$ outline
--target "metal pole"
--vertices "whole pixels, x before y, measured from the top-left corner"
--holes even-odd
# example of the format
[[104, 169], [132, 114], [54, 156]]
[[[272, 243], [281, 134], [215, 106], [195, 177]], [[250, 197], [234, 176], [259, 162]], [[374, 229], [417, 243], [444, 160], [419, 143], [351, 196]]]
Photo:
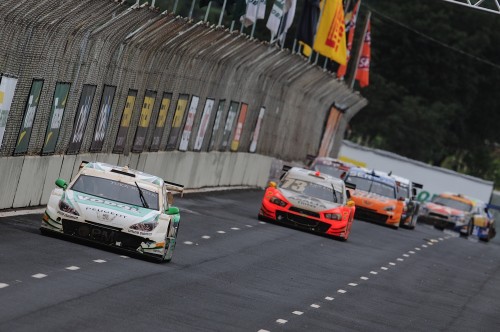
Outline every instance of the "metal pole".
[[151, 7], [152, 8], [156, 7], [155, 6], [155, 4], [156, 0], [152, 0]]
[[[254, 34], [257, 21], [258, 20], [259, 8], [261, 4], [261, 1], [259, 0], [257, 6], [257, 11], [256, 13], [255, 22], [253, 23], [251, 32], [250, 39], [253, 39]], [[248, 4], [247, 5], [248, 7]]]
[[370, 10], [367, 14], [365, 21], [363, 33], [362, 37], [359, 41], [359, 44], [357, 49], [356, 56], [354, 60], [353, 65], [350, 71], [350, 75], [347, 86], [352, 89], [354, 85], [356, 75], [359, 62], [363, 48], [365, 38], [367, 33], [368, 27], [368, 23], [370, 22], [371, 12]]
[[178, 4], [178, 0], [175, 0], [174, 7], [172, 13], [175, 14], [177, 9]]
[[292, 48], [292, 54], [293, 54], [297, 53], [295, 52], [295, 48], [297, 43], [297, 38], [294, 38], [294, 40]]
[[232, 32], [234, 28], [235, 22], [236, 21], [232, 20], [230, 28], [230, 32]]
[[[227, 0], [224, 0], [224, 1], [221, 12], [219, 19], [218, 26], [221, 26], [223, 17], [225, 10], [227, 2]], [[234, 20], [233, 23], [234, 25]]]
[[188, 18], [191, 19], [193, 14], [194, 8], [194, 7], [196, 0], [192, 0], [192, 2]]
[[207, 22], [209, 13], [211, 6], [212, 1], [211, 0], [208, 4], [204, 20], [204, 22]]

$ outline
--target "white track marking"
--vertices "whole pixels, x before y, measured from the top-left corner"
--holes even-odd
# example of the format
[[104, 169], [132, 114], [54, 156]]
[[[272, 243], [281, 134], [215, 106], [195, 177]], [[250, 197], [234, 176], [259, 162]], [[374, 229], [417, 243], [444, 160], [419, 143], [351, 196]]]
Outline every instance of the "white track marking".
[[390, 262], [389, 261], [389, 265], [394, 266], [396, 265], [396, 263]]
[[369, 278], [364, 276], [361, 276], [360, 279], [365, 280], [369, 280]]
[[435, 239], [431, 239], [430, 241], [436, 243], [439, 241]]
[[334, 298], [329, 296], [327, 296], [326, 298], [325, 296], [325, 300], [330, 301], [334, 300]]
[[379, 272], [371, 271], [370, 270], [370, 274], [372, 274], [377, 275], [378, 273]]
[[130, 256], [122, 255], [119, 257], [126, 259], [130, 258], [128, 257]]
[[441, 238], [438, 238], [439, 241], [443, 241], [444, 239], [440, 237]]
[[299, 316], [303, 314], [303, 312], [299, 311], [293, 311], [292, 313], [296, 315], [300, 315]]
[[409, 255], [407, 254], [403, 254], [404, 257], [409, 257]]
[[210, 236], [206, 235], [202, 236], [203, 239], [210, 239]]
[[346, 290], [340, 289], [336, 292], [343, 294], [347, 292]]
[[194, 243], [190, 241], [184, 241], [183, 243], [187, 245], [191, 245]]
[[257, 332], [270, 332], [270, 331], [262, 329], [261, 329]]
[[423, 249], [424, 248], [425, 248], [429, 247], [425, 244], [422, 244]]
[[219, 230], [221, 231], [217, 231], [217, 233], [221, 234], [225, 234], [227, 232], [223, 231]]
[[410, 254], [415, 254], [415, 252], [413, 251], [409, 251]]
[[287, 320], [282, 319], [279, 319], [275, 321], [280, 324], [284, 324], [287, 323]]
[[312, 304], [309, 306], [316, 309], [321, 307], [319, 306], [321, 305], [316, 304]]
[[254, 226], [250, 225], [246, 225], [247, 228], [252, 228]]
[[92, 260], [95, 262], [98, 263], [104, 263], [107, 261], [102, 259], [101, 259]]
[[233, 230], [240, 230], [240, 228], [234, 227], [230, 228]]
[[10, 286], [9, 285], [5, 283], [0, 283], [0, 289], [3, 288]]
[[431, 246], [435, 243], [430, 242], [426, 243]]
[[355, 287], [359, 284], [355, 283], [349, 283], [348, 285], [352, 287]]
[[35, 278], [39, 279], [47, 277], [47, 275], [45, 274], [40, 273], [32, 275], [33, 278]]
[[403, 261], [405, 260], [401, 258], [397, 258], [398, 261]]
[[35, 209], [21, 210], [4, 212], [0, 212], [0, 217], [7, 217], [20, 215], [35, 214], [40, 214], [44, 212], [45, 210], [45, 208], [38, 208], [40, 209]]
[[66, 267], [65, 269], [73, 271], [79, 270], [80, 268], [81, 267], [73, 266], [68, 266], [70, 267]]
[[415, 250], [420, 251], [421, 249], [422, 248], [416, 247], [415, 246]]
[[258, 223], [262, 224], [266, 224], [266, 222], [261, 221]]
[[388, 270], [388, 268], [383, 266], [383, 267], [380, 268], [383, 270]]

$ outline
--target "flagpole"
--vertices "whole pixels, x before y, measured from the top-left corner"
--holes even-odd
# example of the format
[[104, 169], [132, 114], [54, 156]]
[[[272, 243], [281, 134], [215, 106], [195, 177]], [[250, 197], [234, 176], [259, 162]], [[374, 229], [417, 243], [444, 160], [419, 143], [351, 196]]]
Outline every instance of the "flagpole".
[[326, 7], [326, 2], [329, 0], [324, 0], [323, 3], [323, 7], [320, 8], [320, 13], [318, 21], [316, 25], [316, 27], [312, 45], [311, 46], [311, 53], [308, 59], [308, 62], [310, 62], [314, 51], [314, 47], [315, 41], [317, 37], [318, 28], [321, 21], [323, 12], [325, 7]]
[[225, 10], [227, 2], [227, 0], [224, 0], [221, 12], [219, 19], [218, 26], [221, 26], [223, 17]]
[[178, 0], [175, 0], [174, 7], [173, 6], [173, 11], [172, 11], [175, 15], [176, 11], [178, 4]]
[[211, 6], [212, 1], [209, 1], [206, 12], [204, 20], [204, 22], [207, 22], [209, 13]]
[[254, 34], [256, 26], [256, 24], [258, 20], [259, 13], [259, 9], [261, 4], [261, 0], [259, 0], [257, 4], [257, 9], [255, 18], [255, 22], [253, 23], [251, 32], [250, 39], [253, 39]]
[[363, 33], [362, 37], [359, 42], [355, 58], [351, 69], [349, 78], [348, 85], [350, 89], [353, 89], [354, 84], [357, 71], [363, 47], [364, 41], [366, 36], [371, 15], [371, 11], [368, 11], [365, 21]]
[[189, 14], [189, 17], [187, 18], [191, 19], [193, 14], [194, 8], [194, 7], [196, 0], [192, 0], [191, 6]]

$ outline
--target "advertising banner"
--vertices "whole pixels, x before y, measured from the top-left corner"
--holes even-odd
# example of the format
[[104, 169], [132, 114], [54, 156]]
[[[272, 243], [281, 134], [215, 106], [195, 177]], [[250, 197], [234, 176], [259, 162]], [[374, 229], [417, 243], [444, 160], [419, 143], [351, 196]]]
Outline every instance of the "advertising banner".
[[47, 154], [54, 153], [60, 130], [63, 114], [65, 110], [70, 89], [70, 83], [57, 83], [55, 90], [52, 104], [51, 108], [51, 112], [48, 123], [43, 147], [42, 154]]
[[102, 149], [105, 138], [109, 120], [112, 108], [116, 87], [114, 86], [105, 85], [103, 91], [101, 99], [97, 121], [95, 127], [94, 136], [91, 144], [90, 151], [94, 152], [101, 151]]
[[22, 125], [19, 134], [15, 150], [13, 155], [18, 155], [23, 154], [27, 152], [32, 130], [35, 115], [37, 111], [41, 93], [43, 86], [44, 81], [39, 79], [33, 79], [28, 99], [26, 103]]
[[128, 92], [126, 101], [124, 109], [122, 115], [119, 128], [116, 139], [115, 144], [113, 151], [115, 153], [123, 153], [125, 146], [132, 116], [133, 111], [138, 91], [130, 89]]
[[181, 141], [179, 146], [179, 150], [182, 151], [186, 151], [188, 148], [189, 141], [197, 110], [199, 99], [199, 97], [193, 95], [191, 101], [188, 113], [187, 118], [181, 138]]
[[196, 151], [200, 151], [202, 147], [204, 138], [207, 130], [211, 115], [212, 109], [213, 109], [214, 101], [213, 99], [207, 99], [205, 103], [205, 105], [203, 113], [201, 119], [201, 121], [196, 138], [194, 149]]
[[0, 148], [2, 143], [5, 132], [7, 121], [11, 106], [15, 90], [17, 83], [17, 78], [10, 77], [1, 75], [0, 78]]
[[212, 129], [212, 131], [210, 139], [209, 146], [208, 150], [210, 151], [214, 150], [217, 143], [218, 134], [224, 109], [225, 104], [225, 100], [220, 100], [219, 103], [216, 115]]
[[256, 150], [261, 127], [265, 112], [265, 107], [261, 107], [257, 120], [254, 131], [253, 131], [249, 152], [254, 153]]
[[156, 91], [146, 90], [141, 110], [139, 122], [136, 132], [133, 146], [132, 147], [132, 152], [142, 152], [144, 148], [146, 138], [152, 115], [154, 105], [157, 93]]
[[163, 95], [155, 129], [153, 135], [153, 140], [149, 151], [158, 151], [159, 149], [166, 121], [172, 98], [172, 93], [164, 93]]
[[228, 147], [230, 138], [233, 130], [233, 126], [235, 118], [236, 118], [239, 104], [239, 102], [231, 101], [224, 128], [221, 147], [220, 150], [222, 151], [226, 151]]
[[172, 123], [171, 129], [169, 135], [168, 141], [166, 149], [169, 150], [173, 150], [177, 148], [177, 144], [181, 127], [184, 117], [185, 110], [186, 110], [189, 97], [190, 96], [186, 94], [182, 94], [184, 95], [179, 95], [179, 98], [177, 102], [176, 109]]
[[80, 149], [82, 143], [86, 128], [92, 105], [92, 104], [96, 89], [96, 85], [84, 85], [81, 93], [79, 102], [78, 107], [76, 112], [72, 135], [70, 141], [67, 151], [68, 154], [74, 153], [78, 153]]
[[248, 108], [248, 104], [242, 103], [241, 106], [235, 133], [232, 141], [231, 144], [230, 150], [234, 152], [238, 151], [238, 149], [240, 141], [244, 123], [245, 121]]

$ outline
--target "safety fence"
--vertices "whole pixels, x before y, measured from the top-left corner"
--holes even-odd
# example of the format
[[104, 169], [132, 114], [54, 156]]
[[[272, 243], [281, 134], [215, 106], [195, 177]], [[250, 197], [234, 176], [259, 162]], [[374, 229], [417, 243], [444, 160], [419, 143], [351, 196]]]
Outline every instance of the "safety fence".
[[37, 156], [66, 156], [92, 153], [127, 156], [131, 154], [158, 151], [252, 153], [284, 160], [303, 160], [307, 154], [317, 154], [326, 120], [333, 105], [343, 105], [344, 116], [335, 135], [341, 136], [347, 120], [366, 105], [366, 100], [335, 79], [332, 74], [308, 62], [301, 56], [227, 29], [152, 10], [146, 6], [131, 7], [109, 0], [60, 1], [46, 0], [33, 1], [3, 0], [0, 4], [0, 157]]

